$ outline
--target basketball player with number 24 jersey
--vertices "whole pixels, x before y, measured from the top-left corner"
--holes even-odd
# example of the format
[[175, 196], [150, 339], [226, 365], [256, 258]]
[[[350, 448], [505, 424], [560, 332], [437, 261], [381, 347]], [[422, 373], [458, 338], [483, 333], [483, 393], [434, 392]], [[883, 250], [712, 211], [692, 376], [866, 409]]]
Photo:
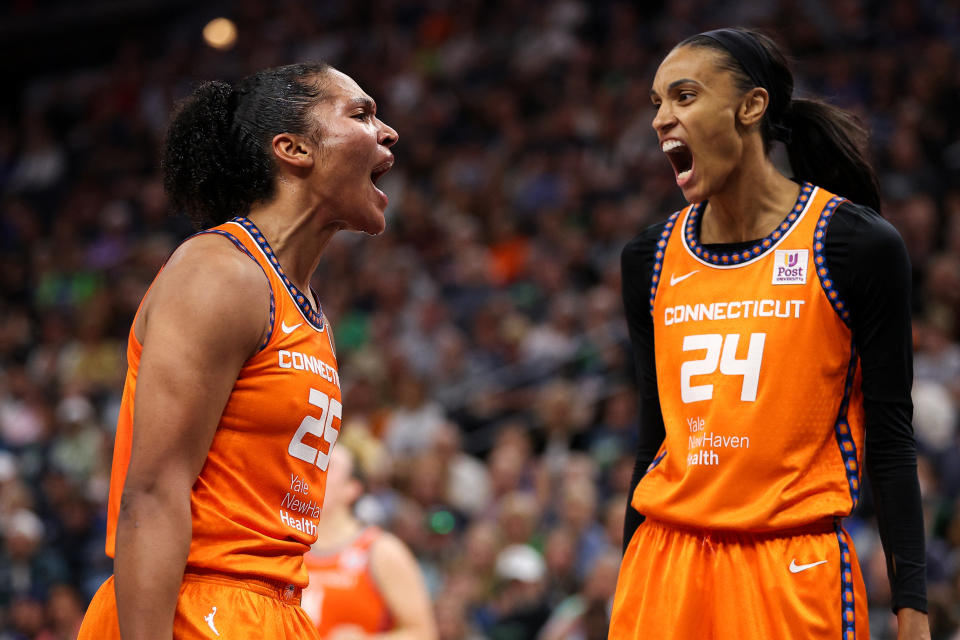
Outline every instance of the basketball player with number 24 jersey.
[[[866, 640], [870, 637], [866, 593], [853, 542], [841, 523], [860, 502], [863, 467], [870, 473], [901, 640], [927, 640], [922, 517], [910, 412], [910, 266], [902, 239], [878, 214], [881, 204], [876, 179], [863, 154], [866, 133], [851, 115], [816, 99], [792, 99], [793, 77], [773, 40], [757, 31], [729, 27], [695, 35], [678, 44], [659, 65], [650, 95], [656, 113], [652, 124], [688, 206], [641, 233], [623, 251], [623, 296], [636, 365], [641, 407], [639, 447], [625, 523], [625, 550], [614, 600], [610, 640], [788, 638], [811, 640]], [[787, 178], [769, 156], [774, 142], [785, 144], [794, 178]]]

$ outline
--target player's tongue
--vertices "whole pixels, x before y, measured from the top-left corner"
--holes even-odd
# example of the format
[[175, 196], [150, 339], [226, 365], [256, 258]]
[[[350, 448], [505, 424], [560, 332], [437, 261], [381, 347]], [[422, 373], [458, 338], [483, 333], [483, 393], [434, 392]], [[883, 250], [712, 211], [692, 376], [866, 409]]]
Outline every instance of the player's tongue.
[[692, 160], [689, 168], [681, 171], [677, 171], [676, 178], [677, 184], [681, 187], [685, 185], [692, 179], [693, 173], [693, 165]]

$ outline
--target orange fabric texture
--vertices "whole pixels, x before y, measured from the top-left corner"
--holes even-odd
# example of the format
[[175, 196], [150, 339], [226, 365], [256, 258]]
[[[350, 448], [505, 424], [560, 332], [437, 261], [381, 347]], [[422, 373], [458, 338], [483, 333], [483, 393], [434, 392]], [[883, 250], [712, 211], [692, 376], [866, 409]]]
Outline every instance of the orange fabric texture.
[[658, 244], [651, 294], [658, 390], [666, 435], [663, 445], [633, 493], [631, 505], [647, 518], [630, 542], [621, 567], [609, 638], [624, 640], [644, 637], [737, 639], [744, 638], [868, 638], [865, 591], [851, 540], [834, 523], [851, 512], [858, 498], [864, 436], [860, 367], [846, 320], [849, 314], [833, 285], [822, 250], [830, 216], [843, 199], [805, 183], [793, 209], [771, 234], [744, 250], [724, 253], [699, 244], [699, 220], [706, 203], [692, 205], [670, 217]]
[[664, 445], [633, 494], [632, 504], [642, 514], [675, 525], [727, 530], [776, 531], [850, 513], [858, 495], [864, 434], [859, 364], [852, 347], [852, 334], [842, 319], [845, 311], [834, 290], [822, 258], [822, 237], [838, 198], [823, 190], [806, 184], [793, 210], [775, 232], [746, 252], [716, 255], [698, 243], [697, 218], [702, 204], [675, 214], [661, 239], [655, 293], [652, 303], [659, 396], [666, 429]]
[[361, 531], [344, 549], [328, 554], [308, 553], [305, 558], [310, 581], [304, 592], [303, 607], [314, 621], [322, 639], [332, 637], [348, 628], [355, 628], [370, 634], [389, 630], [392, 624], [391, 615], [370, 568], [372, 546], [383, 533], [376, 527], [369, 527]]
[[[270, 282], [272, 302], [271, 333], [264, 347], [244, 363], [220, 420], [205, 463], [191, 491], [192, 539], [186, 566], [233, 574], [257, 576], [302, 587], [308, 582], [302, 557], [316, 538], [316, 523], [323, 501], [329, 455], [340, 430], [342, 410], [340, 385], [330, 326], [310, 306], [303, 294], [291, 285], [259, 230], [248, 219], [240, 218], [207, 231], [225, 236], [260, 265]], [[120, 498], [129, 461], [133, 429], [134, 395], [141, 348], [131, 330], [128, 349], [128, 370], [115, 443], [108, 516], [107, 554], [113, 556]]]
[[[609, 640], [634, 640], [638, 638], [687, 639], [718, 639], [803, 638], [807, 640], [868, 640], [870, 636], [864, 584], [851, 544], [845, 556], [840, 543], [850, 544], [847, 533], [828, 530], [822, 532], [758, 535], [676, 529], [648, 519], [637, 529], [625, 553], [616, 592], [609, 635]], [[842, 614], [848, 596], [851, 602], [850, 625]]]
[[[225, 576], [195, 576], [186, 574], [182, 583], [175, 613], [173, 639], [178, 640], [213, 640], [217, 638], [229, 638], [233, 640], [262, 640], [266, 638], [289, 639], [309, 639], [318, 637], [309, 618], [296, 603], [295, 599], [284, 597], [285, 591], [279, 588], [272, 592], [261, 585], [248, 585]], [[99, 588], [88, 609], [77, 640], [121, 640], [117, 618], [113, 576]]]

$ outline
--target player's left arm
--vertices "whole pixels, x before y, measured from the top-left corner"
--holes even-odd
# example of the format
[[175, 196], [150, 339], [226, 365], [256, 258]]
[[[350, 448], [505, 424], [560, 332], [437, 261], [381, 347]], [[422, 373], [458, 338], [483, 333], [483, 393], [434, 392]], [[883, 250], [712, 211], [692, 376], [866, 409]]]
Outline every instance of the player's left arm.
[[438, 636], [430, 598], [423, 576], [412, 552], [395, 536], [384, 532], [376, 541], [371, 550], [371, 572], [388, 606], [394, 625], [393, 630], [369, 636], [378, 640], [436, 640]]
[[911, 268], [905, 245], [896, 230], [876, 213], [865, 207], [843, 204], [828, 227], [826, 254], [827, 261], [842, 298], [848, 302], [851, 313], [851, 327], [861, 363], [866, 445], [865, 467], [872, 486], [879, 531], [885, 554], [892, 595], [892, 607], [899, 620], [899, 640], [921, 640], [930, 638], [926, 612], [924, 529], [917, 469], [917, 448], [912, 426], [912, 381]]
[[904, 607], [897, 612], [898, 626], [897, 640], [930, 640], [931, 636], [927, 614], [911, 608]]

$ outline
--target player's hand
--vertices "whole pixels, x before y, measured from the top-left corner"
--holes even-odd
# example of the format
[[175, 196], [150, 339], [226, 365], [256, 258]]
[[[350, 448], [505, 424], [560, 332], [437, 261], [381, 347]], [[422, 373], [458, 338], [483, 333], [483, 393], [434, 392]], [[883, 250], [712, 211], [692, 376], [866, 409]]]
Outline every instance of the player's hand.
[[897, 612], [898, 626], [898, 631], [897, 640], [929, 640], [931, 639], [927, 614], [921, 612], [917, 610], [908, 608], [902, 608]]

